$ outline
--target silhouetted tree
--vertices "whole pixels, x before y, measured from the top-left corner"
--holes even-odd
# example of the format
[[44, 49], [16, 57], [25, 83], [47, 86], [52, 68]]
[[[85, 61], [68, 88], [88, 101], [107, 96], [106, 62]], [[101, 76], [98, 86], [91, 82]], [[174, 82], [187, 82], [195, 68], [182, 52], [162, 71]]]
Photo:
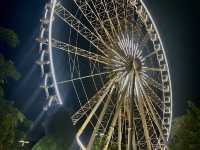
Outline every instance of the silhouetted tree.
[[172, 138], [171, 137], [172, 141], [170, 145], [170, 149], [173, 150], [196, 150], [200, 149], [200, 109], [193, 104], [194, 103], [189, 102], [189, 108], [188, 112], [184, 115], [180, 117], [179, 117], [174, 121], [171, 134]]
[[19, 40], [17, 34], [12, 30], [7, 28], [1, 27], [0, 28], [0, 42], [3, 43], [12, 48], [14, 48], [19, 44]]
[[21, 138], [26, 135], [25, 134], [22, 130], [19, 130], [19, 127], [26, 129], [27, 129], [30, 124], [30, 123], [22, 113], [16, 108], [14, 106], [12, 103], [12, 102], [6, 100], [4, 93], [4, 87], [8, 78], [13, 78], [11, 79], [18, 80], [20, 76], [20, 75], [15, 68], [12, 62], [10, 61], [6, 61], [4, 57], [0, 53], [0, 150], [9, 150], [18, 145], [20, 144], [17, 141], [21, 140], [18, 138]]
[[[19, 140], [25, 136], [25, 132], [29, 127], [31, 123], [16, 107], [14, 107], [13, 103], [5, 99], [4, 88], [6, 84], [8, 78], [15, 79], [13, 80], [17, 80], [20, 78], [20, 74], [17, 71], [12, 61], [8, 61], [4, 58], [2, 54], [0, 54], [0, 150], [12, 150], [19, 149], [20, 143], [18, 143]], [[0, 27], [0, 41], [1, 43], [5, 43], [9, 46], [13, 48], [16, 47], [17, 43], [17, 37], [15, 33], [11, 30]]]
[[62, 107], [60, 107], [54, 113], [50, 115], [48, 120], [47, 120], [45, 124], [46, 132], [46, 136], [45, 136], [37, 143], [34, 146], [32, 150], [69, 150], [75, 137], [74, 129], [70, 118], [67, 111]]

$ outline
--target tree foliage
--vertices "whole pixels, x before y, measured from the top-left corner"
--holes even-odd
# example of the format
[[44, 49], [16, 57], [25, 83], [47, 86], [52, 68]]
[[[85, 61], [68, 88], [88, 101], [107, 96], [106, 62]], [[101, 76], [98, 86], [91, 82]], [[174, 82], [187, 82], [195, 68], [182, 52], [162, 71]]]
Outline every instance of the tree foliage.
[[[31, 123], [30, 121], [26, 119], [26, 118], [10, 101], [6, 100], [4, 92], [4, 88], [8, 79], [10, 78], [16, 80], [20, 79], [20, 75], [17, 71], [12, 61], [7, 61], [1, 53], [0, 56], [0, 150], [13, 150], [20, 149], [17, 147], [21, 144], [18, 143], [18, 141], [25, 136], [25, 132], [29, 127]], [[11, 30], [0, 27], [0, 43], [4, 43], [13, 48], [17, 46], [17, 35]]]
[[0, 41], [1, 43], [5, 43], [7, 45], [12, 48], [15, 48], [19, 43], [19, 41], [18, 37], [16, 33], [10, 29], [5, 28], [1, 27], [0, 28]]
[[200, 148], [200, 109], [193, 104], [191, 103], [189, 103], [189, 108], [188, 112], [184, 115], [176, 119], [175, 120], [173, 124], [172, 131], [172, 141], [170, 145], [170, 148], [173, 150], [196, 150]]
[[27, 129], [30, 124], [30, 123], [22, 113], [16, 108], [15, 108], [13, 104], [5, 99], [4, 94], [4, 88], [7, 78], [11, 78], [15, 80], [18, 80], [20, 76], [16, 69], [11, 61], [6, 61], [4, 57], [0, 53], [0, 150], [6, 150], [15, 149], [17, 144], [18, 146], [19, 144], [17, 141], [25, 135], [24, 131], [19, 129], [20, 128]]
[[37, 143], [34, 146], [32, 150], [69, 150], [75, 137], [75, 135], [73, 127], [72, 122], [66, 111], [63, 107], [60, 107], [56, 112], [52, 114], [46, 122], [45, 124], [46, 132], [46, 136], [45, 136]]
[[5, 60], [4, 56], [1, 53], [0, 55], [0, 96], [3, 96], [4, 94], [4, 87], [6, 79], [11, 78], [15, 80], [18, 80], [20, 78], [20, 74], [19, 73], [16, 69], [13, 63], [11, 62], [13, 61], [9, 61]]
[[30, 123], [20, 111], [13, 106], [13, 105], [2, 98], [0, 100], [0, 139], [0, 149], [3, 150], [7, 150], [14, 149], [12, 148], [17, 146], [15, 145], [19, 145], [18, 141], [25, 135], [24, 131], [20, 130], [19, 129], [20, 126], [27, 129]]
[[44, 137], [31, 149], [34, 150], [67, 150], [69, 149], [69, 145], [66, 144], [66, 143], [67, 139], [65, 139], [66, 141], [62, 141], [64, 140], [59, 137], [57, 137], [53, 135], [49, 135]]

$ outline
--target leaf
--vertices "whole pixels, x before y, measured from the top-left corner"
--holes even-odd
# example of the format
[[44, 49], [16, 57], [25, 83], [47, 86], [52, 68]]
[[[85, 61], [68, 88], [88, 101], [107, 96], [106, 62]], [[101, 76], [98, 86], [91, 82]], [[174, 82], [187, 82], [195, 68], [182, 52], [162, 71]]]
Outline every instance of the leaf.
[[21, 79], [20, 78], [20, 74], [16, 69], [12, 61], [6, 61], [4, 57], [2, 57], [4, 56], [0, 54], [0, 82], [1, 80], [3, 85], [3, 80], [4, 80], [9, 77], [15, 80]]
[[12, 48], [16, 48], [19, 43], [19, 40], [17, 35], [13, 30], [1, 27], [0, 28], [0, 42], [4, 43], [10, 47]]
[[189, 109], [187, 113], [182, 116], [175, 119], [173, 123], [171, 135], [171, 139], [170, 148], [172, 150], [195, 150], [199, 149], [200, 145], [200, 109], [193, 104], [194, 103], [189, 102], [188, 105], [189, 105]]

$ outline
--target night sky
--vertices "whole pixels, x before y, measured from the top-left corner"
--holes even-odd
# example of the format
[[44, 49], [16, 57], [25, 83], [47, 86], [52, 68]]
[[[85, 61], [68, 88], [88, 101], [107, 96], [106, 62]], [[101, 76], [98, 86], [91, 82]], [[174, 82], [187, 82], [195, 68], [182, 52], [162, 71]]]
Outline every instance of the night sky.
[[[199, 47], [200, 41], [199, 34], [200, 36], [199, 27], [200, 13], [198, 10], [198, 4], [197, 0], [192, 0], [188, 1], [184, 0], [148, 0], [147, 5], [159, 29], [168, 58], [171, 75], [173, 90], [173, 94], [174, 116], [179, 115], [186, 111], [186, 100], [192, 100], [198, 102], [200, 95], [199, 89], [200, 81], [200, 72], [199, 68], [200, 64], [200, 52]], [[41, 83], [41, 79], [39, 69], [35, 62], [39, 56], [37, 50], [37, 45], [35, 38], [39, 35], [40, 19], [42, 17], [42, 13], [44, 9], [45, 0], [1, 0], [0, 9], [0, 26], [13, 29], [19, 35], [20, 45], [15, 49], [10, 49], [4, 45], [0, 45], [0, 50], [5, 56], [13, 61], [22, 76], [21, 80], [16, 82], [10, 81], [7, 88], [7, 93], [8, 99], [15, 101], [16, 106], [25, 113], [30, 118], [34, 120], [42, 109], [45, 98], [39, 87]]]

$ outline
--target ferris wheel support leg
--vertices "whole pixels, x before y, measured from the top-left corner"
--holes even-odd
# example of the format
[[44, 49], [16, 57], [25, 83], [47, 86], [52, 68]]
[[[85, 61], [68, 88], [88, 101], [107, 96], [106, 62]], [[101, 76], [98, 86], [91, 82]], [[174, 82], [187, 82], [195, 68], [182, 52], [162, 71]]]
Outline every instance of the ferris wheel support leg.
[[128, 90], [129, 90], [130, 94], [130, 98], [129, 96], [127, 100], [128, 102], [127, 108], [128, 120], [128, 148], [127, 146], [128, 150], [136, 150], [135, 148], [133, 149], [133, 147], [137, 146], [136, 145], [135, 141], [135, 137], [134, 134], [135, 134], [133, 126], [133, 108], [134, 110], [133, 105], [134, 97], [135, 93], [134, 95], [135, 87], [135, 73], [133, 70], [132, 75], [133, 76], [131, 76], [133, 80], [132, 81], [130, 86]]
[[118, 120], [118, 150], [121, 150], [122, 134], [122, 127], [121, 120], [122, 122], [121, 113], [121, 108], [120, 110]]
[[[162, 130], [161, 125], [160, 125], [155, 113], [154, 112], [155, 108], [153, 108], [153, 106], [152, 102], [150, 98], [146, 96], [146, 93], [145, 96], [145, 97], [147, 105], [149, 108], [154, 122], [158, 128], [159, 131], [162, 139], [165, 140]], [[146, 86], [150, 89], [149, 85]], [[145, 92], [144, 87], [143, 90]]]
[[105, 92], [99, 100], [97, 104], [96, 104], [87, 118], [81, 127], [78, 131], [76, 135], [76, 138], [79, 145], [83, 150], [86, 150], [86, 148], [82, 143], [80, 139], [80, 137], [84, 130], [87, 126], [92, 118], [96, 111], [99, 107], [108, 93], [110, 89], [113, 85], [113, 84], [116, 79], [115, 77], [113, 80], [110, 80], [110, 83], [106, 89]]
[[141, 99], [142, 100], [138, 100], [142, 102], [139, 102], [140, 114], [142, 120], [143, 126], [145, 137], [147, 144], [147, 146], [148, 150], [152, 150], [151, 146], [149, 133], [148, 130], [147, 123], [145, 119], [145, 114], [144, 107], [142, 103], [143, 100]]
[[128, 106], [127, 110], [129, 111], [127, 112], [128, 116], [128, 148], [127, 146], [128, 149], [126, 150], [131, 150], [132, 148], [132, 143], [131, 145], [132, 142], [132, 138], [133, 134], [132, 130], [133, 132], [132, 127], [133, 127], [132, 123], [133, 115], [133, 110], [132, 112], [133, 108], [132, 109], [133, 104], [132, 101], [129, 97], [128, 102], [127, 108]]
[[127, 114], [128, 113], [129, 124], [128, 133], [128, 150], [137, 150], [136, 145], [135, 132], [133, 120], [134, 116], [133, 118], [133, 102], [130, 102], [128, 106], [129, 106], [129, 109], [126, 110], [128, 110]]
[[125, 90], [123, 90], [124, 93], [122, 93], [121, 93], [117, 102], [116, 110], [112, 121], [111, 126], [108, 132], [108, 135], [106, 139], [106, 144], [103, 149], [103, 150], [107, 150], [111, 139], [112, 135], [114, 131], [114, 129], [116, 125], [117, 120], [120, 112], [120, 108], [122, 103], [124, 99], [123, 99], [125, 95]]
[[[152, 101], [149, 99], [150, 98], [146, 96], [144, 88], [142, 88], [142, 89], [144, 93], [145, 100], [144, 103], [146, 102], [148, 108], [149, 106], [150, 113], [154, 122], [158, 129], [161, 137], [163, 141], [164, 140], [165, 142], [164, 136], [162, 132], [162, 130], [158, 120], [156, 116], [156, 115], [153, 110], [152, 103], [149, 103]], [[161, 148], [159, 149], [162, 149], [162, 145], [161, 147], [160, 142], [158, 146]]]
[[132, 144], [132, 148], [133, 150], [137, 150], [136, 141], [135, 133], [135, 129], [133, 127], [133, 133]]
[[[144, 101], [144, 98], [141, 92], [141, 89], [137, 88], [136, 89], [137, 97], [139, 98], [138, 103], [139, 108], [139, 112], [142, 122], [144, 133], [145, 139], [147, 144], [147, 148], [148, 150], [152, 150], [151, 146], [149, 133], [146, 120], [144, 106], [143, 107], [144, 103], [143, 105]], [[138, 85], [137, 87], [139, 87]]]
[[131, 109], [132, 105], [131, 101], [129, 98], [129, 103], [127, 111], [128, 110], [127, 114], [128, 112], [128, 148], [127, 146], [128, 149], [126, 150], [131, 150], [132, 148], [132, 143], [131, 145], [132, 142], [132, 138], [133, 134], [132, 130], [133, 132], [132, 127], [132, 120], [133, 116], [132, 118], [133, 114], [132, 116], [133, 111], [132, 113], [132, 107]]
[[117, 105], [119, 106], [117, 106], [115, 114], [110, 128], [108, 132], [108, 135], [106, 139], [106, 144], [103, 149], [103, 150], [107, 150], [111, 139], [112, 135], [114, 131], [114, 128], [116, 124], [118, 116], [120, 111], [118, 110], [120, 110], [119, 107], [120, 104]]
[[100, 126], [106, 111], [109, 104], [111, 100], [111, 96], [114, 89], [114, 85], [110, 92], [109, 96], [105, 104], [104, 105], [103, 109], [96, 124], [91, 137], [89, 143], [87, 147], [87, 150], [91, 150], [92, 146], [94, 142], [97, 131], [98, 130]]

